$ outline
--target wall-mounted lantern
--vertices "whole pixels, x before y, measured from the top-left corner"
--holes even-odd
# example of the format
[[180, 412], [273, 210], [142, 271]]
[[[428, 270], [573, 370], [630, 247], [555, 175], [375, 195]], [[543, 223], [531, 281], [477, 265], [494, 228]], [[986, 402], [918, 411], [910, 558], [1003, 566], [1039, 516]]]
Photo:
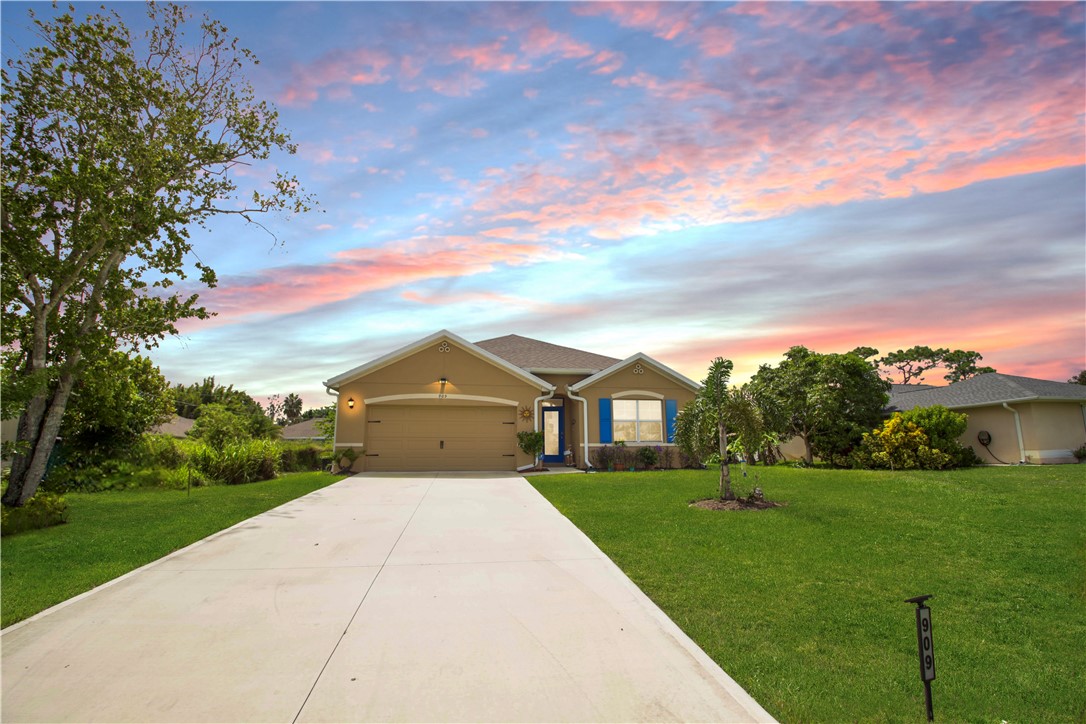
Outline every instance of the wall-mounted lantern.
[[442, 376], [439, 380], [440, 389], [439, 392], [439, 398], [443, 400], [446, 396], [445, 391], [448, 381], [446, 377]]
[[352, 396], [347, 401], [348, 408], [353, 409], [355, 405], [355, 402]]

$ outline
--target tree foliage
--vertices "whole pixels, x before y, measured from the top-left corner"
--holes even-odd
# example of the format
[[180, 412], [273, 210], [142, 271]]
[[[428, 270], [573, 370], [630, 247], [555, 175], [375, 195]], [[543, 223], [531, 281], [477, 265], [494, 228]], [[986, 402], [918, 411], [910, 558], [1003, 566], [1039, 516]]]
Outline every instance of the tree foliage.
[[750, 382], [755, 394], [766, 401], [765, 406], [772, 413], [766, 418], [769, 428], [783, 437], [797, 436], [805, 442], [805, 462], [812, 463], [816, 452], [831, 463], [844, 456], [878, 420], [888, 400], [889, 383], [881, 378], [876, 368], [855, 354], [820, 354], [801, 346], [794, 346], [786, 353], [783, 361], [776, 367], [762, 365]]
[[982, 355], [975, 351], [955, 350], [949, 351], [942, 355], [941, 364], [947, 371], [943, 378], [949, 383], [953, 383], [965, 380], [977, 375], [996, 372], [995, 368], [988, 366], [978, 366], [978, 362], [983, 359]]
[[289, 393], [284, 399], [282, 405], [282, 413], [287, 425], [298, 423], [302, 417], [302, 399], [296, 393]]
[[896, 369], [901, 376], [901, 384], [919, 383], [923, 381], [925, 374], [932, 369], [941, 366], [943, 357], [950, 350], [943, 348], [934, 349], [926, 346], [915, 346], [904, 350], [900, 349], [876, 360], [881, 367]]
[[1086, 385], [1086, 368], [1076, 375], [1072, 377], [1067, 380], [1068, 383], [1073, 384]]
[[86, 373], [76, 383], [63, 420], [61, 436], [72, 460], [74, 452], [82, 460], [94, 460], [119, 454], [137, 443], [142, 435], [153, 427], [168, 421], [174, 414], [173, 394], [161, 372], [149, 359], [114, 351], [88, 365]]
[[[39, 485], [75, 384], [90, 364], [118, 347], [152, 346], [175, 330], [178, 320], [207, 317], [195, 294], [171, 290], [191, 272], [190, 228], [218, 215], [235, 215], [251, 220], [263, 212], [301, 212], [310, 204], [293, 177], [279, 173], [265, 189], [241, 193], [232, 170], [240, 164], [268, 158], [273, 150], [295, 151], [273, 108], [257, 99], [242, 73], [256, 61], [219, 23], [206, 17], [194, 28], [182, 7], [148, 4], [151, 30], [135, 39], [115, 12], [76, 19], [74, 9], [47, 22], [30, 15], [43, 44], [9, 60], [2, 76], [2, 180], [0, 279], [3, 313], [0, 343], [11, 354], [14, 375], [5, 375], [5, 386], [27, 400], [19, 425], [20, 452], [14, 456], [4, 505], [22, 505]], [[215, 285], [215, 272], [196, 261], [194, 266], [204, 284]]]
[[194, 438], [201, 439], [214, 448], [220, 448], [229, 443], [244, 442], [253, 438], [249, 429], [250, 423], [247, 417], [232, 410], [223, 404], [213, 403], [202, 406], [199, 417], [198, 417], [187, 435]]
[[[876, 360], [877, 365], [887, 370], [896, 369], [901, 378], [901, 384], [921, 383], [929, 370], [942, 367], [946, 372], [944, 379], [950, 383], [958, 382], [980, 374], [996, 372], [991, 366], [978, 366], [978, 362], [984, 358], [980, 353], [968, 350], [951, 350], [947, 348], [933, 348], [925, 346], [915, 346], [904, 350], [900, 349]], [[872, 350], [872, 348], [858, 348], [852, 352]], [[888, 378], [892, 378], [893, 373], [887, 371]]]

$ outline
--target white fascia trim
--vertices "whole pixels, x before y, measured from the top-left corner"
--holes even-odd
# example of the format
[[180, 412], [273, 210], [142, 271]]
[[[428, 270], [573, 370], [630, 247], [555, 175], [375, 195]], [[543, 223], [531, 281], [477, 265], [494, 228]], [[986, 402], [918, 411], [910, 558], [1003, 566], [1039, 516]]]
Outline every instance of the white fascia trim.
[[591, 375], [599, 371], [598, 369], [590, 369], [584, 368], [580, 369], [564, 368], [528, 368], [528, 371], [533, 374], [577, 375]]
[[569, 387], [576, 392], [595, 384], [637, 362], [642, 362], [665, 376], [670, 378], [696, 392], [702, 389], [700, 385], [643, 353], [637, 353]]
[[469, 342], [463, 338], [447, 330], [442, 330], [383, 356], [334, 377], [323, 383], [327, 387], [337, 389], [341, 385], [382, 368], [407, 357], [425, 347], [441, 340], [453, 342], [465, 351], [491, 363], [527, 383], [538, 387], [542, 391], [555, 390], [555, 386], [543, 380], [499, 357]]
[[427, 393], [413, 393], [382, 396], [364, 399], [363, 404], [367, 405], [406, 400], [459, 400], [485, 402], [509, 406], [518, 406], [518, 401], [501, 398], [475, 395]]
[[[624, 441], [627, 446], [637, 446], [646, 447], [650, 446], [655, 447], [678, 447], [677, 443], [672, 443], [652, 441]], [[596, 448], [615, 445], [613, 443], [588, 443], [588, 448]]]
[[649, 391], [641, 390], [629, 390], [612, 394], [611, 397], [615, 399], [630, 397], [648, 397], [660, 400], [664, 400], [665, 396], [661, 394]]

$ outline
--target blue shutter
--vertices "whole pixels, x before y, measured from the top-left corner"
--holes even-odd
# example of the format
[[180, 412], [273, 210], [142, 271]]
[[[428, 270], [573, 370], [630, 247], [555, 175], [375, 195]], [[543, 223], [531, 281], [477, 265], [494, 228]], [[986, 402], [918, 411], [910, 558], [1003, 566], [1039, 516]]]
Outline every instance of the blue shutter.
[[666, 441], [673, 444], [675, 435], [675, 420], [677, 413], [677, 400], [665, 400], [666, 422]]
[[606, 398], [601, 398], [599, 401], [599, 443], [612, 443], [612, 409], [611, 400]]

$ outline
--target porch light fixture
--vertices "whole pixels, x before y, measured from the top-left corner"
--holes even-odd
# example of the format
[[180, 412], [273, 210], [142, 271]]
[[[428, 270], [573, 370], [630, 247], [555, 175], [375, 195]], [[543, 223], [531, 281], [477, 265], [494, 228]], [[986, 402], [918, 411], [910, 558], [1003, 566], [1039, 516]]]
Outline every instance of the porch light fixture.
[[355, 401], [354, 401], [353, 397], [349, 398], [348, 397], [347, 404], [350, 409], [353, 409], [355, 405]]
[[446, 397], [445, 392], [446, 386], [448, 382], [446, 377], [442, 376], [439, 380], [440, 389], [439, 392], [439, 399], [443, 399]]

